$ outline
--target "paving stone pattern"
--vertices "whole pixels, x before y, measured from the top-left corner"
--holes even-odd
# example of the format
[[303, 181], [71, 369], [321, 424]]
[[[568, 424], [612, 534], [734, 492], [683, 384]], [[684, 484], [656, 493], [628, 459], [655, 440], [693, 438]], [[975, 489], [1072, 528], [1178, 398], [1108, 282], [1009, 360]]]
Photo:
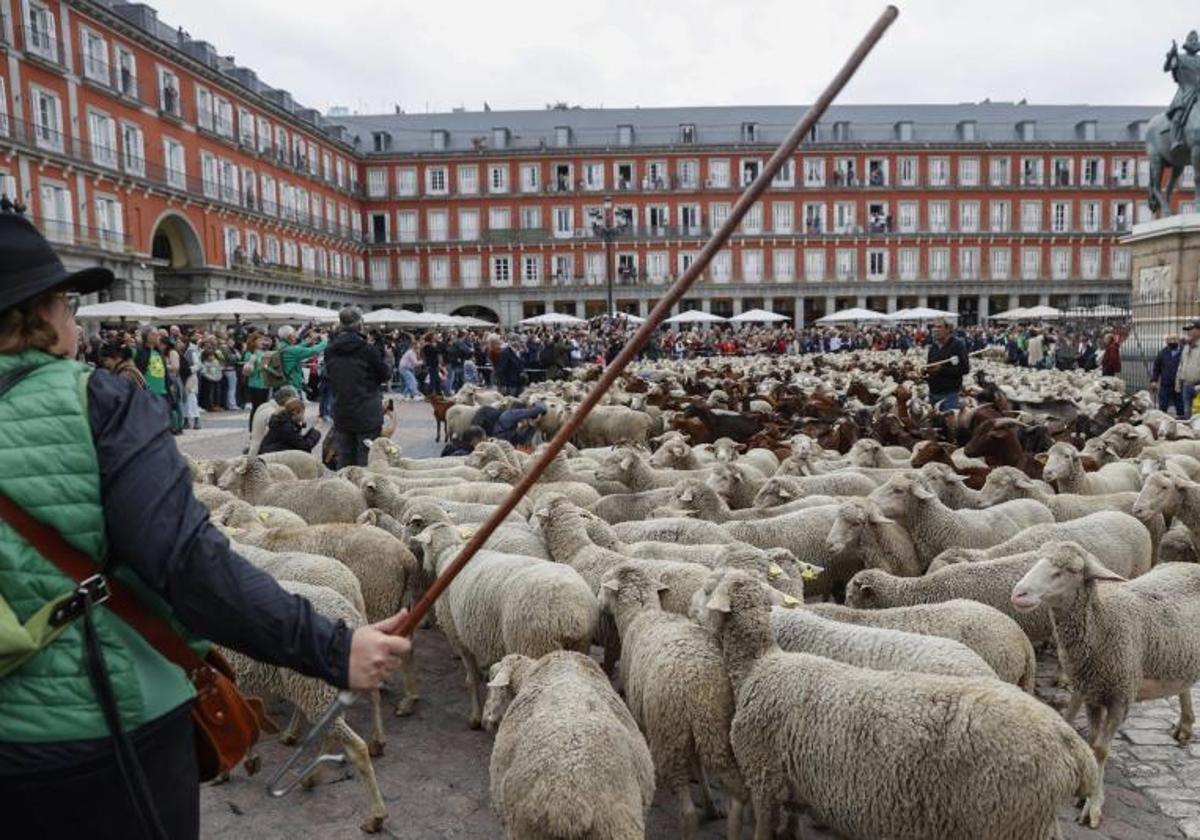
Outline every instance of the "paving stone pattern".
[[[453, 657], [443, 637], [433, 629], [418, 632], [417, 657], [422, 678], [422, 700], [415, 715], [402, 719], [386, 714], [385, 722], [389, 740], [385, 755], [375, 759], [375, 769], [389, 814], [382, 836], [407, 840], [494, 840], [502, 835], [489, 803], [488, 772], [492, 736], [466, 727], [467, 705], [461, 663]], [[1179, 711], [1174, 699], [1139, 703], [1116, 738], [1106, 772], [1105, 820], [1098, 831], [1076, 826], [1073, 809], [1063, 808], [1059, 819], [1065, 837], [1075, 840], [1159, 840], [1163, 838], [1200, 838], [1200, 740], [1181, 748], [1169, 736]], [[366, 814], [365, 797], [353, 773], [336, 771], [319, 787], [278, 800], [265, 796], [264, 781], [287, 757], [289, 749], [271, 741], [262, 747], [263, 772], [250, 778], [239, 768], [227, 784], [204, 787], [201, 798], [202, 837], [226, 840], [297, 840], [309, 838], [356, 840], [363, 837], [357, 826]], [[200, 431], [187, 431], [179, 440], [181, 449], [199, 458], [226, 458], [238, 455], [247, 441], [245, 412], [205, 414]], [[435, 455], [442, 446], [432, 441], [432, 415], [427, 403], [402, 403], [399, 408], [400, 426], [396, 438], [412, 458]], [[646, 835], [654, 839], [678, 836], [674, 799], [660, 790], [651, 813]], [[1046, 656], [1039, 671], [1038, 696], [1060, 708], [1066, 704], [1066, 692], [1053, 687], [1054, 659]], [[370, 730], [364, 703], [350, 710], [349, 721], [361, 735]], [[724, 839], [724, 821], [704, 823], [700, 836], [704, 840]], [[807, 840], [824, 840], [837, 836], [805, 822], [799, 835]], [[1083, 733], [1087, 721], [1082, 713], [1074, 725]], [[286, 709], [279, 708], [276, 717], [286, 722]]]

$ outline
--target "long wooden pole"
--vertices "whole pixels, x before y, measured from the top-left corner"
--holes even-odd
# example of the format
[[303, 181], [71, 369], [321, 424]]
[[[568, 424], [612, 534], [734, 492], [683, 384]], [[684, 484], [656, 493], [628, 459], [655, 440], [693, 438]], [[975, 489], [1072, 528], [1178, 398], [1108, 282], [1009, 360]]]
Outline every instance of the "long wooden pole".
[[900, 10], [890, 4], [875, 22], [838, 72], [775, 151], [758, 176], [746, 189], [732, 208], [726, 221], [714, 232], [687, 271], [668, 290], [633, 337], [607, 367], [579, 407], [543, 450], [541, 455], [488, 519], [482, 524], [449, 567], [439, 576], [413, 608], [396, 632], [400, 635], [410, 637], [437, 599], [537, 481], [551, 462], [578, 430], [590, 412], [649, 339], [677, 302], [682, 299], [706, 268], [713, 257], [732, 235], [749, 209], [769, 187], [776, 174], [796, 150], [898, 16]]

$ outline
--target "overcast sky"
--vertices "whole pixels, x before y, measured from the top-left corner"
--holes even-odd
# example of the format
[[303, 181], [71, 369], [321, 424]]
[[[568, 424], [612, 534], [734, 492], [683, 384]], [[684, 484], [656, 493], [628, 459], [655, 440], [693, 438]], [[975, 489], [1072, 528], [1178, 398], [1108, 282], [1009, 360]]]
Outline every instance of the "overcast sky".
[[[493, 109], [540, 108], [555, 100], [588, 107], [801, 104], [810, 102], [885, 5], [877, 0], [525, 0], [477, 2], [385, 0], [150, 0], [162, 19], [255, 70], [266, 84], [290, 90], [297, 101], [322, 111], [339, 104], [361, 113], [445, 111], [459, 106], [478, 111], [486, 100]], [[1160, 69], [1171, 39], [1182, 42], [1189, 29], [1200, 27], [1200, 3], [1192, 0], [1000, 0], [911, 0], [899, 3], [902, 14], [839, 101], [846, 103], [944, 103], [1027, 98], [1031, 103], [1163, 104], [1171, 99], [1174, 84]]]

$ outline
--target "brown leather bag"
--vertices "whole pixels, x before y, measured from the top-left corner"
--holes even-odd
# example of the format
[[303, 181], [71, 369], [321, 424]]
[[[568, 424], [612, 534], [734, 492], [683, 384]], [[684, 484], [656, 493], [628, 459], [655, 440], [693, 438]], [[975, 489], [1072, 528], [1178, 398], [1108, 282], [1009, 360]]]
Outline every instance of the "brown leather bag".
[[231, 769], [244, 758], [263, 732], [274, 735], [279, 729], [266, 714], [261, 700], [244, 696], [238, 691], [232, 670], [215, 646], [210, 648], [206, 657], [200, 657], [164, 619], [148, 611], [131, 591], [113, 577], [101, 578], [93, 561], [66, 542], [55, 529], [35, 519], [6, 496], [0, 493], [0, 517], [47, 560], [53, 563], [66, 575], [78, 583], [99, 581], [107, 591], [107, 597], [92, 602], [101, 603], [128, 624], [167, 659], [182, 668], [196, 691], [196, 698], [191, 710], [200, 780], [208, 781]]

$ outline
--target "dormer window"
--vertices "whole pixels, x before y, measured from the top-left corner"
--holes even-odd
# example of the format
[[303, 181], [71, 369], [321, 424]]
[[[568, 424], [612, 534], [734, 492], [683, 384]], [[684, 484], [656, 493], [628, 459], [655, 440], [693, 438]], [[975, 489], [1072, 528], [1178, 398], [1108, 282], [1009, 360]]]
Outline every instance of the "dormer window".
[[431, 145], [433, 150], [446, 150], [449, 146], [449, 135], [447, 130], [433, 130], [431, 137]]
[[504, 149], [508, 147], [510, 134], [508, 128], [498, 127], [492, 129], [492, 148], [497, 149]]
[[694, 124], [684, 124], [680, 126], [680, 143], [686, 145], [694, 144], [696, 139], [696, 129]]
[[389, 132], [380, 131], [376, 131], [372, 133], [372, 150], [375, 152], [385, 152], [389, 150], [391, 146], [391, 136]]
[[973, 120], [965, 120], [958, 123], [957, 129], [958, 139], [964, 142], [972, 142], [977, 140], [977, 123]]
[[747, 122], [742, 124], [741, 129], [741, 140], [745, 143], [754, 143], [759, 142], [759, 133], [757, 124], [752, 122]]
[[902, 121], [895, 124], [895, 137], [897, 141], [904, 142], [911, 142], [913, 138], [913, 123], [910, 121]]
[[833, 128], [833, 140], [836, 142], [847, 142], [850, 138], [850, 123], [845, 121], [839, 121], [834, 123]]
[[618, 125], [618, 145], [623, 146], [631, 146], [633, 143], [633, 125]]
[[556, 146], [560, 148], [565, 148], [570, 146], [571, 138], [571, 129], [567, 126], [560, 126], [555, 128], [555, 138]]

